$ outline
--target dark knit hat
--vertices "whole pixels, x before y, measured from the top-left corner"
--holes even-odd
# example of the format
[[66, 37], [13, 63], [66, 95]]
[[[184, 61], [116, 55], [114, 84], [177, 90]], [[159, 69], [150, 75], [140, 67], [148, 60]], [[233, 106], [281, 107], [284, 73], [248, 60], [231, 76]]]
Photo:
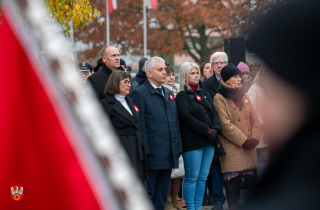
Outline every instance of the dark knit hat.
[[229, 79], [235, 75], [241, 75], [241, 72], [237, 67], [230, 63], [231, 64], [229, 64], [222, 68], [221, 73], [220, 73], [222, 78], [224, 82], [228, 81]]
[[142, 57], [139, 61], [139, 70], [141, 70], [143, 66], [144, 66], [146, 61], [148, 60], [148, 58]]
[[125, 65], [126, 67], [126, 62], [122, 59], [120, 59], [120, 65]]

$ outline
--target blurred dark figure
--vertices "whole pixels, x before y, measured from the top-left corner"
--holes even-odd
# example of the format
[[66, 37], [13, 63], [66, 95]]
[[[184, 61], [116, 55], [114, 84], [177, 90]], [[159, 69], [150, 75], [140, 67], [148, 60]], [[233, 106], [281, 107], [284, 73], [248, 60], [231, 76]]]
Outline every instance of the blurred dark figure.
[[102, 58], [100, 58], [97, 62], [97, 64], [94, 69], [94, 73], [95, 72], [99, 71], [102, 67], [103, 63]]
[[91, 75], [92, 67], [89, 63], [83, 62], [79, 63], [78, 63], [76, 67], [76, 68], [81, 75], [82, 77], [82, 82], [85, 83], [86, 83], [89, 76]]
[[273, 12], [266, 16], [249, 37], [246, 43], [247, 48], [260, 56], [270, 69], [266, 75], [268, 98], [266, 102], [268, 109], [264, 110], [266, 130], [269, 137], [269, 143], [273, 153], [268, 168], [256, 190], [242, 208], [248, 210], [299, 210], [320, 209], [319, 191], [320, 187], [319, 169], [320, 157], [320, 93], [319, 70], [316, 63], [320, 56], [320, 31], [318, 27], [320, 23], [320, 0], [304, 0], [286, 4], [276, 8]]
[[120, 59], [120, 67], [117, 69], [120, 70], [126, 71], [127, 68], [126, 63], [123, 59]]
[[122, 59], [120, 59], [120, 68], [119, 66], [118, 70], [128, 71], [130, 73], [132, 69], [131, 67], [126, 65], [126, 62]]
[[136, 75], [137, 76], [132, 79], [133, 83], [132, 84], [132, 90], [138, 89], [136, 88], [144, 84], [147, 79], [146, 73], [145, 70], [145, 63], [148, 59], [149, 58], [142, 57], [139, 61], [139, 69]]

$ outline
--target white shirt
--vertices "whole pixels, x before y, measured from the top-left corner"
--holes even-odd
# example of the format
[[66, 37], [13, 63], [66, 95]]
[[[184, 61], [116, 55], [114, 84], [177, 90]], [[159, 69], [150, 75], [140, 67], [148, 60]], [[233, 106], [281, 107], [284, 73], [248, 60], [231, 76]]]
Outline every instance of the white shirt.
[[132, 113], [125, 99], [125, 96], [120, 95], [116, 94], [114, 96], [116, 99], [117, 100], [122, 104], [124, 108], [126, 108], [128, 112], [132, 115]]
[[158, 87], [149, 81], [152, 86], [156, 89], [157, 88], [161, 88], [162, 90], [162, 94], [164, 97], [164, 92], [162, 86], [160, 84], [160, 87]]

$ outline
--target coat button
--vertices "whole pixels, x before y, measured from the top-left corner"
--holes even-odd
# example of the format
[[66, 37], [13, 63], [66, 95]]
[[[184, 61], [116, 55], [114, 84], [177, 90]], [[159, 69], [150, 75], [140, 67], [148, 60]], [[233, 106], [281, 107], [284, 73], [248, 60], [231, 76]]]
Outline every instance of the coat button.
[[240, 121], [240, 119], [237, 120]]

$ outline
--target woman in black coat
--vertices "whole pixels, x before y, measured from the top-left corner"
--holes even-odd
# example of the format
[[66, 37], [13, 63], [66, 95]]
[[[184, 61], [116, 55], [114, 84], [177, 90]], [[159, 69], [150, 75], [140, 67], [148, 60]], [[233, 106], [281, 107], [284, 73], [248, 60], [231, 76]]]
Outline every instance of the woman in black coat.
[[[183, 146], [183, 153], [185, 172], [185, 176], [183, 192], [186, 204], [188, 210], [201, 210], [206, 181], [214, 154], [214, 150], [223, 148], [217, 136], [221, 132], [221, 128], [218, 114], [213, 105], [213, 100], [210, 95], [210, 94], [200, 88], [199, 84], [200, 72], [199, 68], [195, 63], [187, 62], [181, 65], [179, 74], [180, 78], [180, 92], [177, 94], [176, 101], [181, 134]], [[220, 155], [223, 155], [220, 149]]]
[[127, 96], [129, 93], [132, 82], [130, 72], [118, 71], [113, 72], [110, 76], [105, 89], [106, 98], [101, 101], [103, 107], [110, 119], [116, 132], [117, 133], [122, 144], [125, 149], [134, 169], [135, 169], [140, 179], [144, 182], [147, 178], [146, 163], [145, 153], [141, 138], [139, 131], [138, 115], [139, 109], [133, 104], [132, 99]]

